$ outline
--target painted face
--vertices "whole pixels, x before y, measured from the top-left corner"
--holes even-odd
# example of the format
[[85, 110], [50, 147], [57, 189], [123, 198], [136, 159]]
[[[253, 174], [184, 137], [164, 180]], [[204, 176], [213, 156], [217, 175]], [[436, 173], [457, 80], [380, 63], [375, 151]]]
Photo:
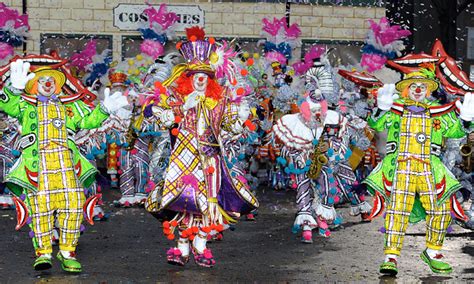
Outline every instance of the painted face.
[[43, 76], [38, 79], [38, 92], [39, 94], [47, 97], [51, 96], [55, 93], [56, 89], [56, 86], [55, 81], [53, 77], [45, 76]]
[[416, 102], [420, 102], [422, 101], [426, 98], [427, 92], [427, 85], [423, 83], [412, 83], [409, 87], [409, 98]]
[[320, 103], [316, 103], [311, 101], [309, 105], [309, 108], [311, 113], [311, 117], [317, 124], [318, 125], [322, 124], [323, 120], [324, 122], [323, 110], [322, 106]]
[[196, 91], [200, 92], [204, 92], [206, 90], [208, 82], [208, 75], [204, 73], [196, 73], [193, 78], [193, 86], [195, 90]]

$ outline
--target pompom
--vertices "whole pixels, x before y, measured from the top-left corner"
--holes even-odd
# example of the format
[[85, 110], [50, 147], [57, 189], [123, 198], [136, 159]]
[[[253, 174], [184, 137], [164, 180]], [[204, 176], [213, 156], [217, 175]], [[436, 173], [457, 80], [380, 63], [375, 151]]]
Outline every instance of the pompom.
[[164, 53], [164, 48], [163, 44], [158, 41], [150, 40], [151, 39], [146, 39], [141, 43], [140, 48], [141, 52], [155, 59], [163, 55]]

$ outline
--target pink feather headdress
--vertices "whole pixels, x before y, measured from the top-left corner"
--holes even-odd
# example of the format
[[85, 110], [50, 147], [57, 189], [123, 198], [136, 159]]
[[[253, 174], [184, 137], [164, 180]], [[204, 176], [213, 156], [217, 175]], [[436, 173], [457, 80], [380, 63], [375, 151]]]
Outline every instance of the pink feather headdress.
[[311, 47], [311, 49], [304, 55], [304, 60], [293, 64], [293, 67], [297, 75], [301, 75], [307, 73], [305, 72], [311, 68], [313, 64], [313, 60], [316, 59], [320, 58], [326, 51], [326, 46], [316, 45], [315, 45]]
[[93, 60], [93, 56], [96, 55], [97, 40], [90, 40], [82, 51], [71, 56], [70, 63], [70, 65], [75, 67], [79, 70], [83, 71], [88, 65], [92, 64]]

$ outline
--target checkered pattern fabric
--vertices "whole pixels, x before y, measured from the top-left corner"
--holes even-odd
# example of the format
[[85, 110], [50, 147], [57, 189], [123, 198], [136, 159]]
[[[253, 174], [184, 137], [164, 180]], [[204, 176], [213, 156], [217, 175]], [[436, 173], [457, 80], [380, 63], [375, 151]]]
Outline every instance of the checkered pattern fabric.
[[[197, 198], [204, 200], [203, 201], [207, 200], [207, 193], [206, 186], [198, 149], [198, 142], [195, 136], [189, 131], [182, 128], [177, 136], [174, 149], [170, 158], [170, 164], [166, 174], [162, 205], [164, 207], [179, 194], [182, 186], [181, 178], [187, 175], [193, 175], [197, 180], [200, 193]], [[208, 201], [201, 203], [204, 205]]]
[[136, 151], [133, 155], [131, 151], [125, 151], [125, 153], [120, 156], [120, 164], [122, 172], [120, 175], [120, 190], [123, 196], [133, 196], [138, 193], [145, 193], [146, 189], [145, 188], [148, 182], [148, 173], [150, 157], [149, 152], [150, 137], [140, 137], [136, 140], [134, 148]]
[[80, 226], [83, 220], [83, 211], [82, 207], [85, 201], [85, 196], [82, 188], [70, 188], [61, 190], [39, 191], [36, 193], [30, 192], [28, 195], [28, 200], [31, 212], [30, 212], [32, 221], [30, 225], [33, 231], [36, 245], [36, 254], [52, 253], [52, 231], [54, 228], [54, 221], [56, 216], [60, 233], [59, 246], [61, 250], [71, 251], [75, 251], [80, 234]]
[[425, 113], [411, 113], [406, 111], [401, 119], [400, 138], [400, 146], [398, 164], [393, 183], [394, 187], [392, 191], [391, 201], [387, 208], [387, 214], [385, 220], [385, 226], [386, 230], [385, 239], [385, 254], [394, 254], [399, 255], [402, 247], [404, 235], [406, 231], [410, 214], [414, 204], [416, 194], [418, 194], [421, 202], [427, 214], [426, 221], [427, 232], [426, 239], [427, 247], [434, 249], [441, 249], [447, 229], [451, 221], [451, 218], [448, 201], [437, 207], [437, 198], [434, 186], [435, 184], [429, 159], [430, 149], [431, 121]]
[[52, 249], [51, 239], [55, 216], [59, 224], [60, 236], [60, 250], [75, 251], [80, 233], [80, 226], [83, 220], [82, 207], [85, 201], [84, 190], [79, 185], [74, 169], [72, 153], [67, 146], [67, 133], [65, 123], [65, 108], [58, 102], [50, 102], [44, 103], [38, 102], [38, 132], [39, 154], [38, 191], [29, 193], [28, 199], [32, 221], [30, 225], [35, 234], [36, 251], [40, 254], [51, 253]]

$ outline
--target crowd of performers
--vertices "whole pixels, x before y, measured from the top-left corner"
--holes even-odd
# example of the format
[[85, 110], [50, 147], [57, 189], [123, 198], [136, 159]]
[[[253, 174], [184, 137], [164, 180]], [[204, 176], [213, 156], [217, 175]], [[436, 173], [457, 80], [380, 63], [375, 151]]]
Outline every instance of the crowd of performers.
[[[254, 221], [259, 204], [256, 197], [261, 186], [296, 192], [295, 221], [287, 226], [301, 236], [301, 243], [313, 243], [313, 233], [329, 238], [332, 230], [344, 223], [337, 205], [350, 204], [350, 214], [367, 223], [381, 214], [385, 219], [384, 259], [380, 272], [394, 276], [408, 223], [426, 220], [426, 249], [420, 256], [435, 273], [449, 273], [452, 269], [440, 252], [449, 226], [453, 220], [465, 228], [474, 229], [474, 202], [470, 208], [462, 205], [474, 198], [472, 174], [474, 98], [474, 85], [437, 40], [431, 54], [409, 54], [402, 57], [403, 47], [401, 39], [410, 33], [381, 19], [380, 24], [372, 21], [361, 64], [356, 66], [331, 66], [329, 58], [331, 51], [323, 46], [313, 46], [299, 63], [289, 64], [294, 50], [299, 47], [300, 30], [296, 24], [287, 26], [285, 19], [263, 19], [263, 54], [248, 54], [233, 42], [219, 41], [206, 35], [201, 27], [187, 28], [185, 39], [176, 41], [176, 52], [164, 52], [174, 36], [173, 27], [178, 18], [162, 5], [157, 10], [151, 6], [145, 11], [151, 21], [140, 29], [144, 38], [139, 55], [114, 64], [107, 50], [97, 55], [95, 41], [69, 59], [62, 58], [53, 50], [50, 54], [21, 56], [7, 53], [0, 71], [0, 207], [17, 209], [18, 229], [28, 224], [36, 255], [34, 269], [43, 270], [52, 267], [53, 242], [59, 244], [58, 260], [65, 271], [79, 273], [82, 269], [75, 252], [84, 221], [91, 223], [109, 218], [102, 208], [102, 191], [117, 187], [122, 195], [114, 204], [124, 208], [141, 205], [159, 220], [167, 238], [177, 243], [166, 252], [168, 263], [184, 266], [192, 256], [199, 266], [212, 267], [217, 263], [206, 242], [212, 239], [222, 239], [222, 232], [244, 218]], [[2, 5], [2, 10], [15, 25], [4, 25], [10, 36], [21, 42], [27, 34], [27, 18]], [[374, 198], [373, 206], [364, 199], [370, 193]], [[96, 179], [98, 165], [105, 170]], [[11, 40], [2, 42], [2, 46], [13, 45]]]

